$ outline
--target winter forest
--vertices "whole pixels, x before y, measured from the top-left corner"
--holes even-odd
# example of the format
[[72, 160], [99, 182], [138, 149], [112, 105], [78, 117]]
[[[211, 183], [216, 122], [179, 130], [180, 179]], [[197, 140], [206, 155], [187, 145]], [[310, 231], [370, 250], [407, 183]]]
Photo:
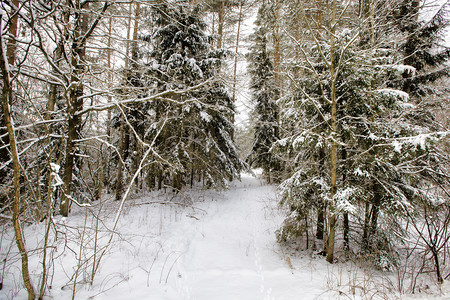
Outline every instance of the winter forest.
[[0, 117], [0, 299], [182, 299], [215, 300], [338, 299], [447, 299], [450, 295], [450, 93], [450, 3], [445, 0], [189, 0], [2, 0], [0, 10], [0, 74], [2, 94]]

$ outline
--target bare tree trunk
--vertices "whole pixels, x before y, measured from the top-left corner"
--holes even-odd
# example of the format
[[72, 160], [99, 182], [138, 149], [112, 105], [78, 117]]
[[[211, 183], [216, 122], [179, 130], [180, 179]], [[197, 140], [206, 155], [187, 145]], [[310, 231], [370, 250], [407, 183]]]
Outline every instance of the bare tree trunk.
[[[115, 196], [116, 201], [120, 201], [122, 199], [123, 187], [123, 167], [124, 169], [123, 162], [122, 158], [120, 157], [119, 156], [118, 170], [116, 186], [116, 198]], [[119, 152], [122, 156], [124, 144], [124, 123], [123, 116], [121, 117], [120, 134], [119, 136], [120, 140]]]
[[325, 206], [323, 202], [319, 204], [317, 219], [317, 223], [316, 238], [320, 240], [323, 240], [324, 236], [324, 220]]
[[137, 53], [138, 47], [137, 43], [138, 35], [139, 24], [140, 12], [140, 4], [136, 2], [135, 15], [134, 23], [133, 36], [132, 55], [132, 59], [134, 60], [132, 63], [133, 66], [137, 57]]
[[[111, 67], [111, 43], [112, 25], [112, 21], [113, 17], [111, 15], [109, 18], [108, 32], [107, 53], [107, 64], [108, 70], [110, 73], [108, 77], [108, 87], [111, 88], [113, 79]], [[111, 128], [111, 122], [112, 118], [111, 109], [108, 109], [107, 112], [106, 134], [108, 143], [111, 143], [111, 135], [112, 137]], [[109, 184], [111, 170], [110, 169], [110, 165], [109, 161], [108, 161], [106, 166], [106, 179], [108, 180], [106, 183], [108, 193], [110, 192], [111, 184]], [[112, 103], [112, 98], [109, 94], [108, 97], [108, 103]], [[108, 155], [108, 160], [111, 158]]]
[[[136, 2], [135, 13], [134, 25], [133, 34], [133, 39], [131, 53], [132, 60], [131, 64], [133, 70], [137, 68], [137, 63], [136, 61], [138, 57], [138, 41], [137, 43], [138, 37], [139, 22], [140, 14], [140, 4]], [[133, 152], [134, 153], [132, 158], [133, 162], [133, 174], [137, 170], [139, 166], [140, 156], [141, 151], [140, 150], [140, 145], [135, 140]], [[136, 179], [135, 186], [137, 190], [139, 187], [139, 176], [137, 176]], [[140, 133], [142, 132], [138, 132], [138, 134]], [[144, 134], [143, 131], [142, 134]]]
[[[116, 190], [116, 200], [119, 201], [122, 199], [123, 185], [123, 170], [124, 166], [122, 162], [125, 162], [126, 158], [125, 158], [127, 151], [128, 146], [126, 141], [127, 135], [125, 125], [124, 115], [121, 118], [120, 133], [119, 150], [123, 160], [120, 160], [118, 168]], [[125, 69], [128, 73], [129, 63], [129, 55], [131, 28], [132, 9], [133, 5], [131, 2], [129, 5], [129, 12], [127, 28], [127, 38], [125, 54]], [[125, 74], [125, 84], [127, 80], [127, 74]], [[124, 112], [123, 108], [121, 111]]]
[[378, 222], [379, 210], [381, 202], [380, 196], [381, 198], [381, 196], [377, 189], [378, 187], [379, 186], [375, 185], [374, 197], [374, 201], [372, 207], [371, 220], [370, 231], [370, 235], [374, 235], [376, 233], [377, 229]]
[[280, 4], [279, 0], [276, 0], [275, 7], [275, 25], [273, 35], [273, 42], [274, 52], [273, 56], [274, 56], [273, 62], [274, 68], [274, 79], [276, 87], [281, 91], [280, 69], [281, 54], [280, 53], [280, 31], [279, 26], [280, 18], [279, 14], [280, 8], [279, 9]]
[[218, 14], [218, 34], [217, 49], [219, 49], [223, 48], [223, 34], [224, 22], [225, 6], [225, 2], [226, 1], [222, 0], [220, 4], [220, 6]]
[[438, 252], [434, 246], [431, 250], [435, 264], [435, 268], [437, 279], [439, 284], [443, 284], [444, 282], [440, 268], [439, 257]]
[[[332, 14], [330, 36], [331, 39], [330, 44], [330, 68], [331, 90], [331, 130], [332, 128], [331, 136], [332, 140], [331, 149], [331, 170], [330, 195], [330, 199], [333, 199], [337, 189], [336, 181], [337, 177], [337, 111], [336, 82], [336, 75], [334, 55], [335, 55], [335, 43], [336, 9], [336, 0], [333, 0], [331, 11]], [[326, 260], [330, 263], [332, 263], [334, 259], [335, 233], [336, 227], [336, 209], [332, 201], [330, 204], [330, 209], [329, 226], [330, 226], [327, 245], [327, 256]]]
[[[324, 239], [325, 224], [326, 212], [326, 204], [324, 200], [320, 198], [318, 205], [318, 210], [316, 234], [316, 238], [323, 241]], [[319, 150], [319, 154], [318, 161], [314, 161], [314, 157], [313, 153], [311, 153], [311, 157], [313, 160], [315, 166], [316, 172], [318, 176], [321, 176], [321, 169], [323, 168], [318, 166], [323, 162], [325, 155], [324, 150], [320, 149], [322, 150]]]
[[[18, 25], [18, 12], [13, 12], [12, 14], [13, 16], [10, 21], [9, 26], [9, 31], [10, 37], [7, 41], [6, 58], [7, 56], [8, 65], [13, 66], [15, 62], [16, 46], [16, 41]], [[19, 1], [17, 0], [13, 0], [12, 3], [14, 7], [18, 8], [19, 6]]]
[[[86, 49], [86, 40], [83, 36], [87, 33], [88, 27], [88, 15], [86, 12], [79, 15], [79, 23], [75, 29], [75, 39], [72, 45], [72, 54], [71, 65], [73, 69], [73, 74], [71, 77], [71, 82], [78, 82], [78, 83], [75, 87], [71, 89], [69, 96], [68, 111], [68, 131], [66, 151], [66, 158], [64, 168], [64, 194], [60, 206], [60, 213], [64, 216], [68, 216], [71, 198], [71, 193], [76, 149], [75, 148], [75, 141], [79, 136], [81, 128], [81, 116], [77, 113], [83, 109], [83, 100], [82, 98], [84, 91], [83, 83], [79, 81], [81, 76], [85, 69], [84, 64]], [[79, 0], [76, 7], [82, 9]], [[89, 8], [89, 3], [86, 3], [85, 9]]]
[[[349, 235], [350, 231], [349, 224], [349, 216], [348, 212], [344, 212], [343, 217], [343, 228], [344, 246], [344, 250], [348, 252], [350, 248], [348, 247], [350, 246], [349, 241]], [[341, 153], [342, 153], [342, 161], [346, 162], [347, 156], [347, 150], [343, 149]], [[342, 175], [342, 181], [345, 186], [346, 183], [346, 172], [344, 171]]]
[[[7, 62], [9, 66], [14, 66], [15, 62], [16, 46], [16, 40], [18, 25], [18, 13], [12, 11], [12, 17], [9, 21], [9, 31], [10, 37], [6, 41], [7, 46], [6, 51], [6, 56]], [[0, 119], [0, 127], [1, 143], [5, 146], [9, 144], [9, 136], [7, 131], [5, 122], [5, 118], [2, 116]], [[0, 150], [0, 163], [4, 164], [10, 160], [10, 155], [6, 146]], [[0, 181], [1, 183], [8, 173], [8, 168], [3, 168], [0, 172]], [[19, 8], [19, 0], [13, 0], [12, 3], [14, 7]], [[3, 202], [7, 199], [2, 199]]]
[[363, 237], [362, 242], [364, 250], [367, 250], [369, 246], [369, 232], [370, 214], [370, 205], [367, 201], [365, 204], [365, 207], [364, 222], [363, 229]]
[[348, 212], [344, 212], [343, 217], [344, 217], [343, 222], [343, 231], [344, 245], [344, 249], [345, 251], [349, 251], [350, 249], [349, 237], [350, 233], [349, 220], [349, 216]]
[[[63, 57], [64, 45], [65, 42], [68, 37], [69, 33], [67, 26], [64, 26], [64, 32], [59, 41], [56, 47], [54, 54], [54, 59], [53, 57], [55, 67], [53, 67], [53, 72], [56, 76], [58, 73], [57, 67], [59, 67], [61, 58]], [[58, 85], [51, 82], [50, 86], [50, 90], [49, 97], [47, 105], [47, 109], [45, 118], [48, 120], [52, 119], [52, 114], [55, 110], [56, 103], [58, 99]], [[69, 11], [66, 9], [63, 13], [63, 20], [64, 24], [68, 24], [70, 16]]]
[[240, 30], [242, 18], [242, 11], [243, 5], [242, 0], [239, 5], [239, 12], [237, 28], [237, 32], [235, 50], [235, 57], [233, 75], [233, 91], [232, 95], [233, 103], [235, 102], [236, 98], [236, 94], [237, 76], [237, 72], [238, 54], [240, 35]]
[[[28, 292], [28, 299], [33, 300], [35, 297], [35, 292], [30, 280], [28, 265], [28, 257], [22, 233], [22, 231], [19, 219], [20, 205], [20, 170], [19, 155], [17, 150], [14, 129], [11, 119], [10, 103], [12, 103], [13, 93], [12, 84], [10, 80], [9, 67], [8, 62], [4, 60], [6, 56], [3, 47], [3, 36], [0, 34], [0, 65], [3, 81], [2, 98], [3, 121], [6, 126], [8, 134], [10, 153], [13, 163], [13, 168], [14, 176], [13, 180], [14, 188], [13, 213], [13, 218], [12, 218], [15, 235], [15, 239], [21, 256], [22, 264], [22, 275], [25, 286]], [[15, 37], [17, 30], [17, 24], [18, 20], [16, 15], [11, 21], [10, 25], [14, 30], [9, 32], [12, 34], [12, 38]], [[7, 59], [14, 63], [15, 57], [15, 51], [9, 51], [9, 46], [6, 54], [10, 54]], [[3, 17], [0, 17], [0, 28], [3, 27], [2, 23]], [[17, 6], [19, 1], [14, 1]], [[14, 45], [15, 50], [15, 42]]]
[[76, 148], [75, 143], [79, 136], [81, 128], [81, 116], [79, 113], [83, 107], [83, 97], [84, 89], [82, 80], [82, 76], [85, 71], [85, 65], [86, 47], [87, 39], [91, 36], [106, 10], [113, 3], [105, 1], [100, 13], [96, 14], [93, 21], [89, 26], [89, 19], [90, 15], [88, 11], [90, 2], [86, 1], [77, 0], [73, 5], [76, 11], [75, 18], [75, 26], [73, 29], [74, 36], [71, 48], [71, 75], [70, 82], [71, 87], [68, 93], [69, 95], [67, 111], [68, 117], [68, 130], [66, 152], [65, 158], [63, 186], [64, 192], [60, 206], [60, 213], [64, 216], [68, 216], [71, 199], [71, 192]]

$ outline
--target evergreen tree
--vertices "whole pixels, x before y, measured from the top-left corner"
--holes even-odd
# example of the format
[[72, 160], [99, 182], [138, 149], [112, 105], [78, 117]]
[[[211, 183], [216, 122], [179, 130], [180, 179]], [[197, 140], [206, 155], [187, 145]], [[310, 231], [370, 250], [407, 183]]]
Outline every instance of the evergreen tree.
[[250, 87], [253, 94], [254, 109], [253, 114], [255, 118], [255, 127], [254, 140], [251, 152], [248, 157], [249, 165], [262, 168], [269, 182], [273, 179], [276, 181], [280, 174], [276, 174], [280, 168], [280, 164], [275, 155], [270, 150], [273, 144], [279, 139], [278, 120], [278, 108], [276, 101], [279, 96], [279, 91], [275, 84], [274, 75], [274, 69], [267, 47], [268, 42], [267, 39], [268, 31], [264, 24], [265, 5], [263, 5], [258, 12], [257, 27], [253, 36], [253, 40], [254, 44], [248, 56], [250, 62], [249, 71], [252, 77]]
[[444, 4], [428, 21], [421, 21], [418, 16], [419, 12], [418, 0], [404, 0], [400, 4], [397, 14], [395, 14], [397, 27], [400, 32], [407, 36], [404, 41], [400, 46], [400, 50], [404, 58], [404, 64], [414, 68], [414, 72], [404, 71], [401, 80], [394, 82], [395, 86], [399, 87], [410, 95], [415, 102], [428, 95], [440, 93], [433, 83], [442, 78], [449, 76], [449, 68], [446, 63], [450, 57], [450, 48], [445, 45], [445, 31], [448, 25], [448, 3]]
[[[344, 215], [344, 238], [348, 248], [349, 237], [348, 217], [360, 224], [361, 235], [354, 235], [354, 240], [360, 241], [356, 247], [370, 253], [380, 267], [387, 267], [381, 264], [388, 261], [391, 267], [395, 261], [396, 245], [406, 232], [402, 221], [423, 202], [431, 203], [443, 201], [436, 192], [430, 193], [424, 192], [424, 187], [439, 189], [448, 178], [442, 168], [436, 165], [438, 161], [443, 162], [444, 155], [436, 146], [445, 135], [436, 130], [430, 123], [418, 118], [419, 106], [410, 100], [416, 95], [410, 90], [410, 94], [395, 87], [392, 82], [405, 82], [405, 71], [412, 71], [413, 67], [396, 63], [395, 58], [400, 55], [399, 49], [393, 48], [372, 30], [369, 44], [353, 42], [359, 28], [342, 22], [332, 44], [318, 34], [311, 47], [303, 46], [304, 61], [300, 64], [302, 71], [296, 83], [297, 92], [283, 100], [283, 117], [296, 125], [296, 132], [278, 142], [279, 147], [295, 158], [294, 170], [281, 185], [282, 203], [288, 207], [290, 212], [279, 234], [281, 240], [297, 238], [312, 231], [310, 218], [317, 213], [317, 238], [323, 222], [322, 209], [330, 214], [328, 233], [333, 234], [333, 221]], [[332, 186], [332, 144], [337, 145], [336, 191], [330, 193]], [[332, 92], [336, 98], [336, 131], [333, 125]]]
[[150, 114], [157, 125], [149, 128], [144, 138], [152, 140], [163, 125], [162, 131], [158, 137], [156, 145], [158, 154], [171, 153], [165, 159], [166, 163], [155, 166], [151, 172], [157, 177], [160, 186], [162, 180], [172, 179], [172, 186], [179, 190], [183, 185], [195, 182], [195, 176], [211, 185], [225, 184], [225, 179], [232, 179], [238, 177], [244, 165], [240, 160], [235, 146], [232, 140], [234, 108], [231, 97], [223, 84], [217, 78], [222, 60], [226, 54], [223, 50], [211, 50], [211, 38], [204, 33], [206, 24], [201, 20], [200, 8], [184, 4], [170, 7], [165, 3], [155, 9], [157, 28], [152, 40], [153, 50], [150, 55], [151, 59], [148, 69], [152, 81], [145, 83], [154, 87], [156, 92], [171, 90], [188, 90], [197, 85], [202, 85], [196, 89], [155, 101], [150, 106]]
[[403, 55], [404, 63], [412, 68], [414, 72], [404, 72], [402, 78], [393, 82], [393, 86], [398, 87], [409, 94], [412, 108], [405, 117], [417, 132], [416, 136], [411, 140], [420, 145], [420, 150], [411, 162], [402, 168], [403, 174], [409, 177], [414, 184], [414, 188], [411, 192], [415, 202], [414, 210], [407, 214], [413, 224], [427, 224], [428, 234], [434, 238], [425, 237], [418, 229], [419, 236], [430, 250], [428, 260], [433, 262], [438, 284], [444, 282], [440, 262], [446, 259], [442, 257], [442, 247], [435, 246], [443, 236], [438, 229], [440, 225], [431, 219], [437, 218], [444, 223], [449, 219], [446, 215], [449, 206], [448, 189], [450, 178], [447, 174], [450, 163], [448, 152], [448, 125], [444, 123], [448, 120], [448, 111], [447, 96], [449, 92], [448, 86], [442, 83], [447, 81], [450, 74], [449, 70], [450, 48], [445, 45], [445, 32], [448, 27], [449, 13], [449, 2], [444, 3], [432, 16], [428, 21], [419, 20], [419, 1], [405, 0], [400, 3], [400, 9], [396, 15], [398, 30], [407, 36], [400, 48]]

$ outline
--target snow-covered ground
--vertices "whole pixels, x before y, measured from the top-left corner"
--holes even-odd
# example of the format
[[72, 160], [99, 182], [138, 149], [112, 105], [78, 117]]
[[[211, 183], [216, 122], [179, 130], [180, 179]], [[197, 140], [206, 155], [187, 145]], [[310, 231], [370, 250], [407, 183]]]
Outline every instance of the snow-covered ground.
[[[343, 299], [448, 299], [450, 294], [433, 295], [423, 294], [412, 296], [398, 295], [394, 275], [361, 268], [349, 263], [327, 264], [323, 258], [307, 254], [289, 253], [277, 244], [274, 233], [284, 218], [277, 208], [275, 187], [265, 184], [257, 178], [244, 174], [241, 182], [233, 182], [229, 190], [219, 191], [190, 190], [171, 199], [169, 194], [155, 193], [128, 200], [116, 231], [111, 233], [112, 223], [118, 203], [113, 201], [94, 205], [90, 210], [99, 215], [100, 219], [95, 218], [83, 208], [75, 208], [68, 219], [57, 218], [58, 241], [50, 243], [53, 256], [48, 282], [51, 287], [45, 298], [56, 299], [71, 299], [76, 280], [75, 299], [85, 299], [220, 300]], [[1, 244], [1, 257], [7, 259], [2, 266], [3, 278], [3, 288], [0, 292], [0, 299], [26, 299], [26, 291], [22, 288], [19, 259], [15, 243], [11, 244], [11, 231], [4, 226]], [[42, 243], [46, 226], [43, 222], [36, 225], [28, 225], [25, 230], [28, 250], [37, 249]], [[39, 287], [42, 270], [42, 251], [30, 251], [30, 262], [34, 286]], [[92, 285], [93, 262], [98, 260], [111, 235], [112, 240], [102, 257]], [[449, 285], [447, 281], [443, 288], [449, 290]]]

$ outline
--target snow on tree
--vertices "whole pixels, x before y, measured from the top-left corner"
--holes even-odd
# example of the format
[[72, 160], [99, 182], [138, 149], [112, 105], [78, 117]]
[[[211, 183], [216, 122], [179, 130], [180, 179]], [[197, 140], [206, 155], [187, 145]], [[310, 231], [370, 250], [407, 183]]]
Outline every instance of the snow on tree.
[[[410, 163], [402, 166], [403, 171], [415, 184], [411, 192], [416, 200], [414, 210], [408, 216], [421, 240], [429, 250], [423, 257], [432, 262], [437, 281], [440, 285], [444, 282], [441, 263], [446, 260], [443, 242], [450, 238], [444, 228], [448, 226], [449, 198], [450, 194], [448, 188], [450, 181], [448, 174], [450, 163], [448, 155], [448, 138], [449, 134], [448, 121], [448, 110], [447, 97], [449, 90], [445, 83], [449, 77], [449, 69], [450, 49], [445, 43], [445, 33], [448, 28], [449, 6], [448, 2], [443, 3], [438, 9], [430, 12], [427, 6], [422, 7], [423, 12], [419, 11], [419, 1], [402, 1], [398, 12], [395, 16], [398, 30], [407, 36], [400, 47], [404, 60], [404, 64], [412, 67], [414, 72], [403, 71], [401, 79], [393, 81], [392, 85], [409, 94], [410, 98], [410, 110], [405, 117], [416, 131], [415, 135], [407, 138], [407, 145], [413, 144], [418, 153]], [[397, 151], [402, 151], [406, 143], [397, 143]], [[426, 224], [423, 228], [416, 224]], [[425, 19], [420, 15], [425, 14]]]
[[[402, 223], [421, 201], [435, 199], [438, 194], [427, 192], [432, 184], [437, 189], [442, 183], [435, 182], [425, 175], [435, 168], [435, 177], [445, 181], [448, 177], [432, 163], [444, 158], [443, 153], [435, 146], [448, 134], [410, 117], [417, 111], [417, 105], [411, 101], [412, 93], [394, 87], [393, 82], [401, 81], [404, 75], [416, 67], [400, 64], [396, 59], [402, 55], [401, 51], [377, 32], [385, 20], [385, 6], [374, 6], [363, 13], [359, 12], [360, 7], [342, 7], [333, 1], [328, 8], [333, 12], [330, 21], [319, 23], [317, 16], [311, 17], [303, 12], [302, 18], [306, 28], [298, 47], [302, 54], [302, 61], [297, 61], [296, 68], [302, 71], [298, 74], [292, 73], [291, 78], [296, 78], [293, 93], [282, 100], [282, 123], [294, 124], [295, 131], [278, 142], [277, 151], [285, 151], [287, 158], [294, 158], [293, 171], [281, 185], [282, 203], [290, 210], [283, 227], [279, 232], [279, 240], [295, 239], [304, 234], [308, 237], [314, 229], [311, 218], [317, 215], [316, 238], [322, 238], [322, 227], [326, 235], [327, 260], [333, 262], [334, 238], [340, 220], [343, 216], [344, 246], [349, 249], [349, 233], [359, 242], [353, 246], [370, 253], [380, 267], [393, 266], [396, 262], [396, 245], [407, 233]], [[359, 22], [371, 24], [368, 31], [347, 20], [361, 18]], [[349, 232], [349, 221], [359, 224], [361, 232]], [[328, 223], [324, 225], [324, 211], [328, 217]], [[428, 164], [420, 164], [425, 156]], [[307, 20], [318, 27], [308, 26]], [[334, 18], [340, 14], [341, 19]]]
[[[178, 89], [183, 89], [204, 84], [201, 88], [192, 91], [185, 94], [158, 100], [150, 104], [150, 114], [156, 124], [165, 122], [165, 127], [157, 142], [158, 153], [171, 154], [164, 157], [173, 168], [167, 170], [167, 165], [161, 164], [152, 167], [153, 177], [161, 184], [162, 180], [172, 179], [172, 186], [178, 190], [184, 185], [203, 180], [209, 185], [223, 185], [226, 179], [238, 178], [244, 164], [240, 161], [235, 144], [232, 140], [233, 130], [234, 104], [225, 86], [219, 79], [221, 61], [227, 53], [222, 50], [211, 50], [211, 37], [205, 34], [205, 24], [202, 20], [200, 7], [192, 7], [185, 2], [178, 5], [161, 4], [155, 9], [157, 27], [152, 39], [153, 49], [150, 55], [151, 59], [147, 66], [151, 79], [147, 84], [154, 86], [156, 92]], [[160, 127], [156, 125], [147, 129], [145, 138], [151, 139]]]
[[252, 167], [259, 167], [263, 169], [265, 176], [269, 182], [272, 180], [277, 181], [279, 176], [277, 173], [280, 169], [280, 162], [274, 153], [270, 152], [272, 145], [279, 139], [278, 120], [278, 107], [276, 103], [279, 97], [280, 93], [275, 81], [274, 74], [274, 67], [268, 49], [268, 41], [267, 37], [269, 33], [265, 24], [265, 14], [266, 8], [264, 5], [259, 9], [258, 18], [256, 22], [257, 26], [253, 36], [253, 45], [248, 56], [250, 62], [249, 71], [251, 78], [250, 89], [251, 87], [254, 106], [253, 112], [255, 129], [253, 145], [250, 153], [247, 159]]

